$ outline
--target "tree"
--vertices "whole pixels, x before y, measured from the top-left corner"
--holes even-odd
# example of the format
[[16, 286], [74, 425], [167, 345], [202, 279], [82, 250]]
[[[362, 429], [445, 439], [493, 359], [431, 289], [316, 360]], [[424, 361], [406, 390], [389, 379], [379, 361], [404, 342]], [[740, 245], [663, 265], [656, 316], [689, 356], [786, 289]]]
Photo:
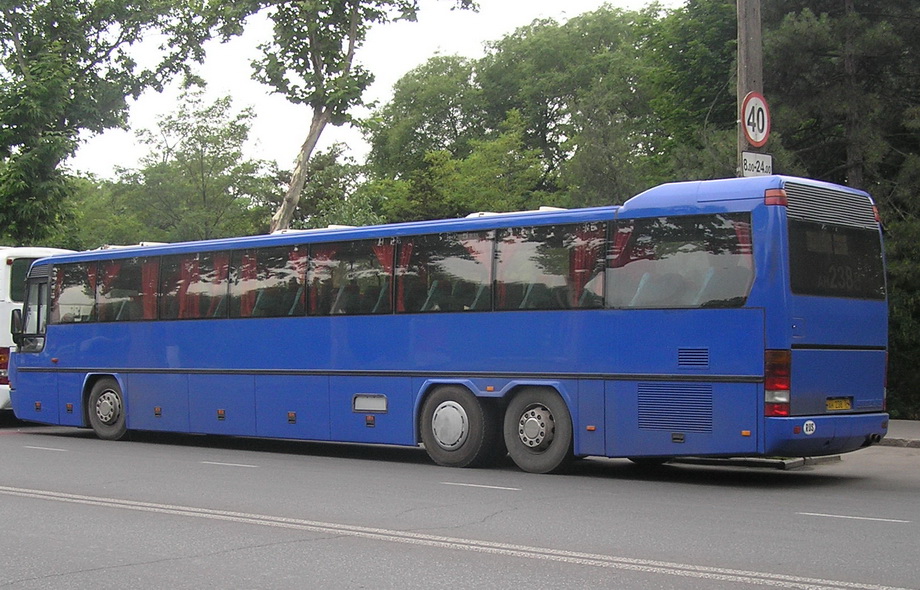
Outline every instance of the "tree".
[[480, 98], [481, 90], [475, 82], [476, 65], [473, 61], [457, 56], [435, 56], [402, 77], [394, 86], [392, 99], [376, 112], [369, 122], [365, 123], [365, 133], [371, 144], [368, 164], [378, 177], [399, 178], [424, 166], [425, 154], [446, 149], [453, 157], [463, 157], [469, 154], [471, 140], [482, 139], [487, 130]]
[[[331, 225], [370, 225], [383, 222], [383, 217], [377, 212], [376, 201], [367, 191], [361, 191], [361, 183], [363, 176], [363, 167], [357, 164], [349, 157], [345, 156], [345, 145], [335, 144], [328, 150], [316, 153], [312, 156], [308, 166], [304, 188], [290, 227], [299, 229], [325, 227]], [[280, 198], [271, 204], [276, 210]]]
[[538, 188], [543, 174], [543, 164], [538, 150], [529, 150], [524, 147], [524, 123], [519, 113], [511, 111], [498, 136], [488, 140], [471, 140], [471, 154], [459, 159], [446, 150], [431, 151], [426, 154], [423, 166], [409, 173], [406, 179], [383, 179], [371, 184], [367, 190], [379, 197], [382, 210], [388, 221], [404, 221], [441, 218], [460, 217], [476, 211], [512, 211], [560, 203], [552, 202], [552, 196], [541, 193]]
[[[418, 9], [418, 0], [316, 0], [292, 2], [280, 0], [213, 0], [208, 8], [225, 39], [242, 31], [245, 18], [263, 10], [274, 23], [274, 33], [271, 41], [260, 46], [263, 56], [253, 63], [257, 78], [294, 103], [307, 105], [312, 111], [310, 129], [299, 151], [285, 198], [272, 219], [271, 230], [283, 229], [289, 226], [306, 180], [309, 161], [320, 135], [328, 124], [339, 125], [352, 121], [349, 110], [362, 104], [363, 93], [374, 76], [355, 61], [356, 51], [362, 45], [371, 26], [397, 20], [415, 20]], [[458, 8], [475, 8], [474, 0], [453, 0]]]
[[782, 134], [784, 146], [795, 153], [806, 169], [806, 175], [870, 190], [878, 203], [887, 229], [886, 252], [889, 265], [890, 338], [889, 407], [894, 415], [920, 418], [920, 392], [915, 359], [920, 355], [920, 334], [917, 330], [918, 304], [918, 260], [916, 244], [920, 222], [920, 173], [920, 95], [916, 82], [920, 75], [920, 5], [894, 0], [857, 0], [808, 2], [785, 0], [767, 4], [765, 12], [765, 88], [773, 104], [774, 128]]
[[268, 194], [277, 189], [271, 172], [264, 162], [244, 158], [242, 148], [248, 137], [253, 114], [250, 108], [234, 115], [230, 97], [221, 98], [209, 105], [203, 104], [200, 93], [185, 94], [177, 112], [160, 118], [157, 131], [144, 130], [138, 133], [142, 142], [150, 147], [150, 152], [142, 160], [142, 167], [135, 171], [124, 171], [116, 193], [148, 230], [147, 240], [181, 241], [233, 236], [257, 233], [265, 229], [258, 221], [268, 212], [259, 205], [269, 201]]
[[538, 20], [489, 45], [487, 56], [474, 62], [455, 57], [435, 57], [402, 78], [395, 87], [393, 99], [378, 111], [368, 134], [373, 147], [369, 165], [376, 179], [404, 179], [428, 167], [423, 163], [432, 151], [446, 150], [452, 159], [462, 160], [472, 153], [473, 143], [494, 140], [502, 133], [500, 128], [513, 110], [523, 122], [522, 149], [536, 150], [541, 161], [541, 177], [533, 189], [552, 196], [555, 201], [582, 204], [610, 203], [612, 198], [623, 198], [650, 185], [646, 170], [635, 169], [654, 144], [655, 131], [648, 93], [649, 64], [640, 50], [646, 15], [605, 8], [573, 18], [562, 25], [552, 20]]
[[[75, 188], [60, 166], [76, 150], [80, 131], [95, 132], [124, 125], [128, 97], [137, 97], [144, 88], [160, 88], [167, 76], [186, 71], [186, 58], [202, 59], [200, 33], [185, 1], [161, 0], [24, 0], [14, 4], [5, 2], [0, 10], [0, 226], [7, 238], [19, 243], [43, 238], [64, 218], [63, 202]], [[154, 31], [164, 34], [163, 58], [155, 67], [140, 69], [130, 56], [127, 47]]]

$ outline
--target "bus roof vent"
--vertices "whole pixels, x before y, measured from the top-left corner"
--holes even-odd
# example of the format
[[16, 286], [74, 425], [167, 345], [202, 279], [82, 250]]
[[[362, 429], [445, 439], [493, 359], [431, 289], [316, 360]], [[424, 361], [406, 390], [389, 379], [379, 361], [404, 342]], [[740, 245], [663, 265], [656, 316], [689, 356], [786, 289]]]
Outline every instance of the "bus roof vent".
[[788, 201], [787, 216], [794, 219], [869, 229], [877, 229], [878, 225], [871, 200], [866, 195], [799, 183], [790, 182], [785, 185]]

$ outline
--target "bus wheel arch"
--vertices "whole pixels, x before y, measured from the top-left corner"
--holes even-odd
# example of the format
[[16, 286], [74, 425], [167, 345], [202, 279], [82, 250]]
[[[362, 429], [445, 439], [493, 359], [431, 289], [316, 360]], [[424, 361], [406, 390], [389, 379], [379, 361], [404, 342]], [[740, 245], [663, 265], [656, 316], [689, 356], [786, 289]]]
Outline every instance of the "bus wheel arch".
[[127, 433], [125, 399], [122, 387], [117, 379], [109, 375], [96, 375], [87, 380], [85, 391], [85, 420], [99, 438], [106, 440], [119, 440], [124, 438]]
[[501, 413], [497, 400], [479, 398], [466, 386], [459, 384], [437, 384], [430, 388], [422, 402], [418, 420], [419, 437], [432, 460], [439, 465], [453, 467], [476, 467], [489, 465], [505, 455], [501, 431]]
[[572, 416], [567, 404], [562, 396], [555, 388], [546, 386], [526, 386], [515, 390], [508, 404], [503, 423], [503, 434], [508, 453], [518, 467], [525, 471], [535, 473], [551, 473], [563, 471], [574, 459], [573, 448], [574, 444]]

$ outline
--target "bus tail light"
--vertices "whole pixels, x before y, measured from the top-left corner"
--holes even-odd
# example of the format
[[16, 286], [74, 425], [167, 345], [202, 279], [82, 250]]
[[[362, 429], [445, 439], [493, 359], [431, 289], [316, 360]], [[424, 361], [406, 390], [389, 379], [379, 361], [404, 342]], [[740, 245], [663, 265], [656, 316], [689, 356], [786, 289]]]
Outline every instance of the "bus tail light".
[[790, 416], [791, 393], [791, 350], [765, 350], [764, 379], [765, 396], [764, 401], [764, 412], [766, 417], [777, 416]]
[[784, 189], [767, 189], [764, 194], [764, 202], [766, 205], [779, 206], [788, 206], [788, 200], [786, 192]]
[[8, 347], [0, 347], [0, 385], [9, 385], [9, 381], [8, 370], [10, 350]]

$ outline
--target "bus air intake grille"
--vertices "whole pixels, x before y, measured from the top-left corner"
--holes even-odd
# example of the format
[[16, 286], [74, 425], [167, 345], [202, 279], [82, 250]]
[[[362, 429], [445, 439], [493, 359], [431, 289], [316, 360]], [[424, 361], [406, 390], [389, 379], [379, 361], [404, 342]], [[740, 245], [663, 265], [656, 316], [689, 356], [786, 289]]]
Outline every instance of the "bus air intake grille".
[[710, 360], [709, 350], [705, 348], [680, 348], [678, 351], [678, 366], [683, 369], [708, 369]]
[[787, 213], [789, 218], [807, 221], [868, 229], [877, 229], [878, 225], [871, 200], [865, 195], [790, 182], [785, 185], [788, 201]]
[[639, 428], [643, 430], [711, 433], [713, 408], [712, 403], [712, 384], [644, 383], [638, 383], [638, 412]]

